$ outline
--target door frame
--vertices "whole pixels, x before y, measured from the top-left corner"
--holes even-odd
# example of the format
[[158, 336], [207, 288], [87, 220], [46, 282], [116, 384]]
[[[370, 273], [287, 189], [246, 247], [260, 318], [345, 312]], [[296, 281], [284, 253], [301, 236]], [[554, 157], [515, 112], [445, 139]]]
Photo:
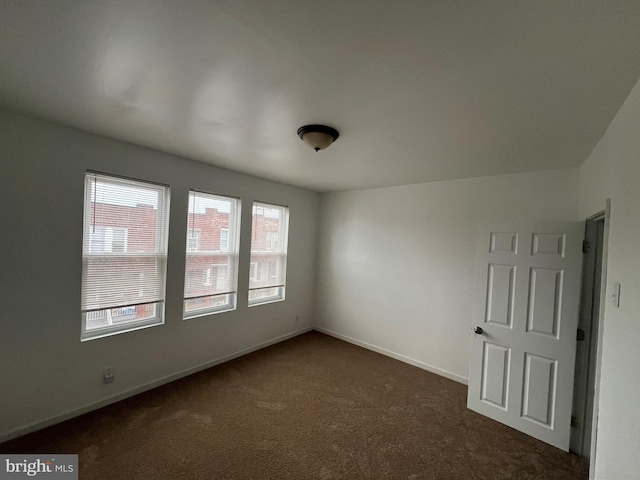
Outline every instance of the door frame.
[[605, 212], [603, 211], [586, 219], [584, 226], [583, 254], [579, 321], [578, 326], [578, 334], [582, 333], [582, 338], [578, 335], [576, 347], [576, 356], [574, 381], [570, 451], [584, 457], [589, 457], [591, 445], [593, 425], [593, 395], [595, 387], [596, 352], [599, 335], [599, 319], [600, 305], [603, 300], [600, 295], [605, 218]]
[[[604, 235], [603, 240], [602, 263], [600, 296], [601, 300], [598, 315], [598, 334], [596, 351], [594, 396], [592, 418], [592, 435], [590, 453], [589, 479], [595, 479], [595, 473], [597, 444], [600, 384], [601, 374], [602, 349], [604, 333], [604, 324], [606, 307], [610, 299], [606, 296], [607, 286], [607, 273], [610, 225], [612, 202], [608, 197], [605, 201], [604, 218]], [[603, 211], [600, 212], [587, 218], [586, 221], [600, 217]]]

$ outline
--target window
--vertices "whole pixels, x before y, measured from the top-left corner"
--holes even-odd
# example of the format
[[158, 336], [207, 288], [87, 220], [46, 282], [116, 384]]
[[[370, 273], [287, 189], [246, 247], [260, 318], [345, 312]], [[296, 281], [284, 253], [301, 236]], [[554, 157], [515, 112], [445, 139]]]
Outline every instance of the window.
[[200, 229], [196, 229], [192, 230], [188, 230], [187, 243], [187, 252], [195, 252], [199, 250], [200, 242], [200, 237], [201, 233]]
[[270, 231], [266, 233], [266, 250], [271, 251], [277, 251], [279, 248], [279, 232], [274, 232]]
[[81, 295], [82, 327], [81, 340], [88, 340], [163, 323], [166, 276], [169, 187], [93, 173], [87, 173], [85, 179], [82, 291]]
[[221, 229], [220, 232], [220, 250], [228, 250], [229, 246], [229, 230], [227, 229]]
[[94, 226], [89, 233], [90, 241], [90, 253], [122, 253], [127, 252], [128, 228], [98, 226]]
[[[186, 256], [183, 318], [187, 319], [209, 314], [236, 309], [237, 287], [239, 220], [240, 205], [238, 199], [193, 191], [190, 192], [187, 226], [187, 251]], [[192, 240], [198, 238], [197, 243]]]
[[258, 279], [258, 264], [254, 262], [251, 262], [250, 265], [250, 280], [253, 280], [257, 281]]
[[288, 223], [288, 208], [260, 203], [253, 203], [252, 233], [249, 287], [249, 306], [283, 300], [285, 296], [285, 288], [287, 249]]
[[212, 267], [208, 267], [210, 268], [207, 268], [204, 274], [203, 283], [204, 285], [208, 286], [212, 285], [213, 271]]
[[222, 289], [226, 288], [226, 283], [228, 275], [228, 265], [212, 265], [205, 270], [204, 276], [203, 283], [208, 286], [215, 284], [217, 289]]

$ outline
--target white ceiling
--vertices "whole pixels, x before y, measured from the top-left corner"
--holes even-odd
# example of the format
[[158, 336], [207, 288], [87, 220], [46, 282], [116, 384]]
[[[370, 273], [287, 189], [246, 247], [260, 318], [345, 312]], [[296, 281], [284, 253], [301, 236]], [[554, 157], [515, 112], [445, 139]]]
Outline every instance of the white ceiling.
[[[375, 187], [576, 166], [581, 164], [602, 135], [640, 76], [640, 1], [506, 0], [502, 1], [258, 0], [178, 1], [0, 0], [0, 105], [89, 131], [227, 168], [321, 191]], [[296, 128], [306, 123], [327, 123], [342, 133], [333, 147], [316, 154], [297, 139]]]

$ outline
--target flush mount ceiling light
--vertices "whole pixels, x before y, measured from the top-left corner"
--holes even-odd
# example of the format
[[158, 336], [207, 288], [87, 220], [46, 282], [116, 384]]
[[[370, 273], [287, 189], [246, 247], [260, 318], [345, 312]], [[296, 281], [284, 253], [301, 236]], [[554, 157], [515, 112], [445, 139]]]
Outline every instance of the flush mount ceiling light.
[[307, 125], [299, 128], [297, 132], [302, 141], [317, 152], [326, 148], [332, 144], [339, 136], [339, 132], [335, 129], [331, 127], [323, 125]]

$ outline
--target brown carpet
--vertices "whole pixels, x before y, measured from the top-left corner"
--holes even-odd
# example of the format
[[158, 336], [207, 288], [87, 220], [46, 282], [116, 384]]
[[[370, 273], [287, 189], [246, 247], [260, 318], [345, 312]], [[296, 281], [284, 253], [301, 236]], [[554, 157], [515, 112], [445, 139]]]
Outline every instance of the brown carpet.
[[466, 387], [428, 372], [316, 332], [312, 332], [43, 430], [0, 445], [1, 453], [80, 453], [80, 480], [255, 479], [588, 479], [588, 461], [547, 445], [466, 409]]

